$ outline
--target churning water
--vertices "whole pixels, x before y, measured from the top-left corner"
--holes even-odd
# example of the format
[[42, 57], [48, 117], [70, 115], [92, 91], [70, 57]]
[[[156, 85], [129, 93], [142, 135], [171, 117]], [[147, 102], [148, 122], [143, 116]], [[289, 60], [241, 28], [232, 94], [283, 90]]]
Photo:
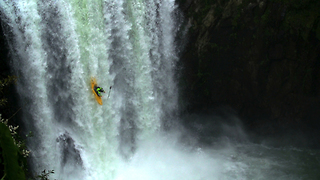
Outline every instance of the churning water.
[[[0, 0], [1, 19], [6, 24], [4, 28], [9, 43], [12, 60], [11, 66], [18, 77], [17, 89], [23, 109], [23, 120], [26, 132], [33, 131], [34, 137], [28, 139], [28, 147], [32, 152], [30, 158], [33, 173], [39, 173], [45, 169], [53, 169], [56, 173], [49, 178], [61, 180], [133, 180], [137, 179], [160, 180], [261, 179], [313, 179], [320, 176], [316, 173], [319, 166], [319, 152], [293, 149], [275, 149], [247, 143], [237, 144], [222, 138], [210, 146], [201, 146], [194, 137], [181, 128], [168, 128], [177, 118], [174, 114], [179, 110], [177, 106], [177, 89], [174, 76], [175, 66], [177, 61], [175, 39], [180, 25], [176, 18], [178, 14], [174, 0], [18, 0]], [[104, 87], [107, 92], [104, 96], [102, 107], [95, 101], [90, 85], [90, 77], [97, 77], [99, 86]], [[110, 97], [108, 94], [111, 86]]]

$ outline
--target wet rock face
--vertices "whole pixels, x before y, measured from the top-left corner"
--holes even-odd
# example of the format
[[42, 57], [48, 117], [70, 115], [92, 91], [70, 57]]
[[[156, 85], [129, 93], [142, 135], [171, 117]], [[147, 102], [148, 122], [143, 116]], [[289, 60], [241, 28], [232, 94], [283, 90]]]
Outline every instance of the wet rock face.
[[[4, 106], [0, 106], [0, 115], [1, 113], [3, 118], [8, 118], [12, 116], [20, 108], [17, 101], [17, 94], [15, 90], [14, 83], [11, 83], [4, 87], [0, 93], [0, 99], [4, 98], [5, 100], [6, 98], [6, 102]], [[6, 37], [5, 37], [3, 32], [3, 28], [6, 28], [6, 26], [0, 19], [0, 80], [2, 80], [8, 78], [8, 76], [12, 76], [11, 69], [10, 71], [9, 49]], [[16, 114], [16, 116], [12, 118], [15, 122], [18, 118], [15, 118], [20, 114]]]
[[[314, 121], [316, 117], [320, 120], [320, 115], [314, 111], [309, 111], [315, 107], [320, 107], [319, 95], [320, 89], [320, 33], [317, 27], [320, 27], [320, 2], [311, 0], [301, 3], [295, 0], [289, 3], [283, 0], [270, 1], [266, 0], [221, 0], [208, 3], [200, 1], [186, 1], [180, 0], [180, 4], [187, 20], [191, 25], [189, 32], [189, 42], [181, 58], [184, 69], [181, 81], [181, 95], [186, 104], [185, 111], [189, 112], [202, 111], [213, 107], [228, 106], [236, 110], [248, 128], [263, 134], [274, 134], [281, 133], [287, 128], [297, 128], [302, 132], [316, 131], [314, 124], [320, 124]], [[271, 128], [261, 128], [267, 126]]]
[[2, 23], [0, 20], [0, 65], [1, 63], [0, 70], [0, 77], [5, 77], [9, 75], [10, 73], [10, 71], [8, 63], [8, 49], [6, 41], [2, 28]]
[[283, 59], [283, 49], [284, 49], [282, 44], [276, 44], [275, 46], [271, 47], [270, 46], [269, 53], [269, 58], [272, 60], [276, 60]]
[[[62, 172], [65, 173], [72, 173], [77, 172], [74, 170], [82, 170], [83, 168], [83, 162], [81, 158], [79, 149], [77, 148], [82, 148], [76, 146], [75, 142], [68, 132], [66, 132], [57, 137], [56, 142], [58, 143], [61, 153], [61, 160], [60, 160], [62, 168]], [[72, 167], [72, 170], [64, 168], [67, 167]]]

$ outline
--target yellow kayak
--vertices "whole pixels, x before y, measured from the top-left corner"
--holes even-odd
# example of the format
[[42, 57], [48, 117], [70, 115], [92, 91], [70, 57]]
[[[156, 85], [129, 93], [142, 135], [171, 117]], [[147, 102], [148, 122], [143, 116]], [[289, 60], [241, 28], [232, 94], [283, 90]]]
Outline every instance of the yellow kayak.
[[92, 77], [91, 80], [91, 85], [92, 91], [94, 95], [97, 102], [101, 105], [104, 104], [102, 102], [102, 98], [100, 96], [99, 97], [95, 91], [96, 86], [97, 88], [97, 83], [96, 78]]

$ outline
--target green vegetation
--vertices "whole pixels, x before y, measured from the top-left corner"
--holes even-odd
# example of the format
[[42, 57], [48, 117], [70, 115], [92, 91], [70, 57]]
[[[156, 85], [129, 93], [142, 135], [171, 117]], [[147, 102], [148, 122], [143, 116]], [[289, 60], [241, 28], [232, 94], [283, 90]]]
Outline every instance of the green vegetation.
[[[26, 180], [25, 174], [27, 170], [27, 163], [26, 158], [30, 152], [26, 148], [25, 143], [19, 140], [21, 139], [18, 135], [16, 131], [19, 126], [14, 126], [9, 124], [8, 121], [3, 119], [0, 113], [0, 167], [4, 168], [0, 170], [1, 180]], [[8, 85], [15, 82], [17, 78], [13, 76], [8, 76], [8, 77], [0, 79], [0, 107], [6, 109], [7, 98], [5, 93], [8, 88]]]
[[8, 126], [5, 125], [5, 123], [0, 123], [0, 146], [2, 150], [1, 154], [2, 154], [3, 161], [4, 167], [4, 177], [2, 177], [2, 179], [15, 180], [22, 180], [26, 179], [25, 174], [23, 168], [25, 164], [23, 159], [20, 158], [22, 158], [18, 147], [15, 141], [12, 137], [11, 132]]
[[16, 79], [18, 79], [14, 76], [9, 76], [6, 78], [0, 79], [0, 107], [5, 105], [7, 102], [7, 98], [5, 96], [5, 87], [12, 83], [16, 82]]
[[[19, 126], [13, 126], [8, 124], [8, 120], [1, 119], [1, 113], [0, 116], [0, 167], [4, 167], [4, 169], [0, 169], [0, 174], [2, 175], [1, 180], [25, 180], [28, 172], [27, 163], [27, 159], [26, 159], [29, 155], [30, 151], [27, 150], [24, 142], [17, 139], [22, 139], [18, 135], [16, 131]], [[52, 170], [47, 170], [49, 171], [43, 170], [40, 175], [38, 175], [34, 178], [29, 178], [29, 180], [34, 180], [38, 179], [43, 180], [49, 180], [49, 175], [55, 172]], [[27, 136], [30, 137], [30, 135]]]
[[[30, 151], [27, 150], [24, 139], [20, 137], [16, 131], [20, 126], [16, 126], [10, 125], [9, 121], [2, 118], [2, 112], [0, 112], [0, 176], [1, 180], [25, 180], [28, 173], [27, 161], [27, 157], [29, 156]], [[9, 88], [8, 86], [13, 83], [18, 79], [14, 76], [8, 76], [8, 77], [0, 79], [0, 105], [1, 111], [8, 109], [7, 104], [6, 92], [7, 92]], [[30, 180], [34, 180], [38, 179], [43, 180], [49, 180], [49, 175], [55, 172], [52, 170], [47, 170], [49, 171], [43, 170], [40, 175], [38, 175], [34, 178], [27, 178]], [[32, 131], [25, 137], [33, 137]], [[15, 112], [9, 119], [15, 115]], [[20, 108], [17, 112], [21, 109]]]

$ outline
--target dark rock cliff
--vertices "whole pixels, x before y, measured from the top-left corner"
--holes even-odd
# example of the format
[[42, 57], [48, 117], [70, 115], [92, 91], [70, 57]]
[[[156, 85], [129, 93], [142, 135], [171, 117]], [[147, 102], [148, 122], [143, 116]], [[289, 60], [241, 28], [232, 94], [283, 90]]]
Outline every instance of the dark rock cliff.
[[185, 112], [191, 113], [196, 112], [209, 112], [214, 108], [228, 107], [234, 109], [241, 118], [246, 128], [250, 131], [262, 136], [276, 136], [286, 134], [301, 134], [311, 141], [309, 145], [319, 147], [320, 109], [320, 1], [314, 0], [301, 1], [297, 0], [218, 0], [214, 1], [186, 0], [180, 0], [178, 3], [183, 12], [189, 27], [189, 42], [181, 56], [181, 62], [183, 67], [180, 85]]
[[[6, 101], [5, 106], [0, 106], [0, 115], [1, 113], [3, 118], [8, 118], [10, 117], [17, 111], [18, 107], [17, 99], [16, 98], [17, 94], [14, 87], [14, 83], [12, 82], [8, 84], [0, 91], [0, 99], [4, 98]], [[4, 35], [2, 27], [4, 27], [0, 19], [0, 80], [2, 81], [12, 75], [10, 67], [9, 54], [9, 50], [7, 41]], [[11, 79], [13, 78], [8, 78]]]

